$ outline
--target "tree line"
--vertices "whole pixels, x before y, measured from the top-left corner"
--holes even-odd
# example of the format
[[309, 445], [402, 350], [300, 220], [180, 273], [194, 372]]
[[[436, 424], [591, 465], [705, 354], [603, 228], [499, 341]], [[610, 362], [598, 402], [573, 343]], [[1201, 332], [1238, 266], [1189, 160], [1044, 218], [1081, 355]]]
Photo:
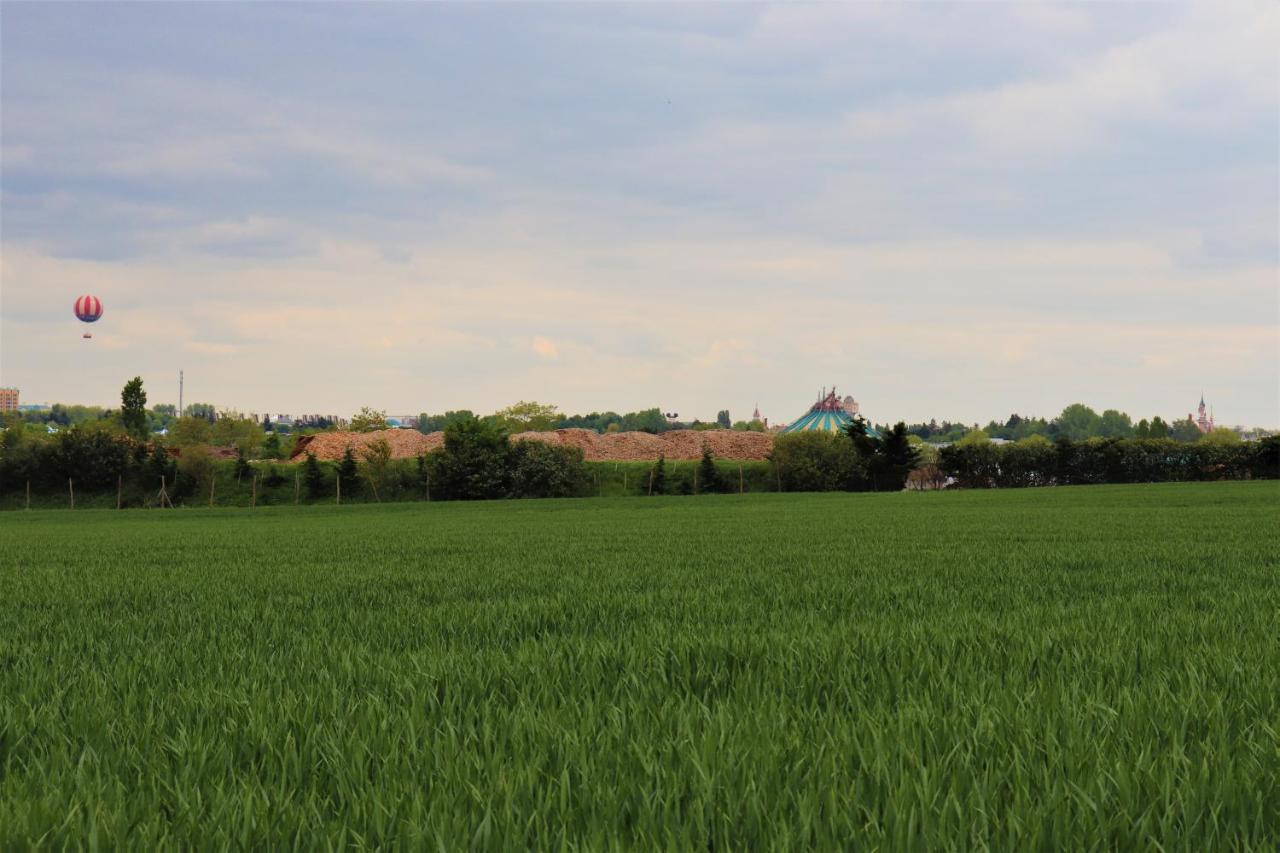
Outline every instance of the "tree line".
[[936, 462], [922, 468], [917, 486], [946, 481], [963, 488], [998, 488], [1115, 483], [1144, 483], [1244, 479], [1271, 479], [1280, 476], [1280, 436], [1270, 436], [1258, 441], [1204, 440], [1192, 443], [1168, 438], [1089, 438], [1079, 442], [1060, 435], [1054, 442], [1038, 435], [1002, 445], [993, 444], [980, 433], [974, 433], [958, 442], [939, 449]]
[[657, 434], [676, 429], [731, 429], [749, 431], [764, 431], [764, 424], [758, 420], [732, 422], [728, 410], [720, 410], [715, 421], [705, 422], [695, 419], [686, 423], [669, 419], [656, 407], [621, 414], [613, 411], [597, 412], [582, 414], [563, 414], [553, 405], [529, 401], [521, 401], [489, 415], [481, 416], [470, 410], [447, 411], [441, 414], [421, 413], [418, 417], [417, 429], [426, 434], [445, 430], [450, 425], [471, 419], [479, 419], [510, 432], [539, 431], [574, 428], [591, 430], [601, 434], [617, 432], [642, 432]]
[[1176, 441], [1191, 442], [1199, 440], [1202, 434], [1196, 423], [1189, 417], [1167, 421], [1157, 415], [1134, 422], [1128, 414], [1115, 409], [1107, 409], [1100, 413], [1081, 402], [1066, 406], [1055, 418], [1025, 417], [1015, 413], [1003, 421], [992, 420], [985, 426], [948, 421], [910, 424], [906, 427], [909, 433], [931, 443], [955, 442], [972, 432], [981, 431], [990, 438], [1014, 441], [1038, 435], [1053, 440], [1061, 437], [1076, 441], [1094, 438], [1172, 439]]
[[[1244, 443], [1231, 430], [1217, 430], [1190, 443], [1142, 422], [1120, 435], [1089, 436], [1095, 422], [1088, 408], [1077, 404], [1056, 419], [1056, 438], [1034, 431], [1043, 421], [1010, 417], [1006, 430], [1032, 430], [1005, 444], [995, 444], [985, 430], [972, 430], [942, 449], [926, 443], [903, 422], [873, 432], [860, 416], [842, 433], [802, 432], [776, 436], [766, 477], [752, 465], [752, 490], [801, 491], [898, 491], [911, 488], [979, 488], [1276, 477], [1280, 470], [1280, 435]], [[114, 490], [121, 505], [145, 505], [162, 484], [169, 499], [179, 499], [215, 492], [220, 473], [229, 464], [236, 481], [280, 487], [286, 476], [269, 463], [286, 457], [291, 447], [250, 419], [188, 416], [174, 419], [163, 442], [151, 431], [152, 421], [141, 379], [135, 377], [122, 388], [120, 409], [77, 421], [51, 434], [20, 417], [10, 416], [0, 437], [0, 493], [28, 487], [42, 493], [61, 489]], [[599, 480], [577, 450], [538, 442], [512, 442], [511, 434], [558, 423], [554, 407], [524, 402], [483, 419], [465, 411], [443, 415], [444, 447], [407, 465], [393, 462], [387, 442], [375, 442], [358, 455], [351, 448], [336, 467], [308, 457], [299, 475], [311, 500], [326, 496], [461, 499], [576, 496], [600, 493]], [[666, 460], [660, 459], [639, 476], [649, 480], [643, 494], [700, 494], [746, 490], [746, 473], [740, 464], [735, 479], [706, 451], [697, 467], [683, 466], [669, 477]], [[385, 427], [383, 414], [366, 408], [352, 419], [358, 430]], [[653, 408], [630, 423], [655, 428], [662, 415]], [[1123, 424], [1123, 420], [1103, 413], [1096, 424]]]

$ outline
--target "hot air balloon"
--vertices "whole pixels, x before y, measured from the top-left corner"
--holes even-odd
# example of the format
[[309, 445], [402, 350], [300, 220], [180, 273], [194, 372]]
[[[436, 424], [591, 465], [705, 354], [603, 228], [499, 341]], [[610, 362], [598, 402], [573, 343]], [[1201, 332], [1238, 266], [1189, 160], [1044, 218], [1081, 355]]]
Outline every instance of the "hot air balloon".
[[[102, 316], [103, 310], [101, 301], [98, 297], [91, 295], [82, 295], [75, 301], [74, 313], [79, 320], [85, 323], [94, 323]], [[87, 330], [83, 335], [83, 339], [92, 339], [92, 335]]]

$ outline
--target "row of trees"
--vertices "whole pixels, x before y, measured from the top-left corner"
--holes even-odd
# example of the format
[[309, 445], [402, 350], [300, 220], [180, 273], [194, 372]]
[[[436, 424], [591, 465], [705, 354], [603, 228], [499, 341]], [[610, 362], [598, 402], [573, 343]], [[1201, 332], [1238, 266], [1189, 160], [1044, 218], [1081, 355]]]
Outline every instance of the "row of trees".
[[658, 407], [621, 414], [611, 411], [571, 415], [561, 414], [556, 406], [530, 401], [522, 401], [488, 416], [478, 416], [470, 410], [448, 411], [442, 414], [419, 414], [417, 429], [425, 434], [445, 430], [452, 424], [475, 418], [513, 433], [525, 431], [542, 431], [571, 428], [589, 429], [599, 433], [628, 432], [636, 431], [657, 434], [674, 429], [730, 429], [746, 431], [764, 431], [764, 424], [759, 420], [731, 422], [728, 410], [721, 410], [713, 422], [692, 421], [687, 423], [669, 421]]
[[[504, 427], [475, 417], [452, 422], [444, 430], [444, 447], [419, 459], [419, 471], [432, 496], [447, 499], [484, 499], [504, 497], [552, 497], [585, 494], [591, 478], [579, 450], [532, 441], [511, 442]], [[853, 491], [900, 491], [918, 461], [918, 452], [909, 439], [905, 424], [899, 423], [878, 437], [870, 432], [865, 421], [856, 418], [847, 434], [797, 433], [778, 437], [772, 457], [779, 488], [794, 491], [848, 490]], [[650, 469], [646, 494], [658, 495], [674, 492], [700, 494], [738, 491], [741, 485], [723, 474], [706, 447], [693, 476], [669, 485], [665, 460], [660, 458]]]
[[[110, 420], [119, 416], [121, 412], [99, 406], [69, 405], [55, 403], [48, 408], [10, 413], [8, 419], [30, 425], [49, 426], [60, 428], [103, 420]], [[174, 405], [161, 403], [144, 409], [145, 425], [148, 433], [152, 434], [169, 429], [179, 418]], [[218, 418], [218, 414], [213, 404], [195, 403], [186, 406], [184, 417], [197, 418], [213, 424]]]
[[[948, 485], [977, 488], [1280, 477], [1280, 436], [1254, 442], [1184, 444], [1168, 439], [1060, 439], [1055, 442], [1036, 436], [1000, 446], [974, 435], [940, 450], [914, 444], [901, 423], [875, 438], [859, 421], [845, 434], [810, 432], [778, 436], [769, 464], [747, 465], [752, 490], [809, 491], [900, 491], [903, 487], [938, 488]], [[309, 499], [440, 500], [585, 496], [600, 493], [599, 468], [590, 468], [575, 449], [535, 442], [511, 442], [505, 431], [478, 418], [449, 425], [442, 449], [409, 461], [392, 460], [389, 444], [376, 441], [358, 454], [349, 447], [340, 464], [320, 463], [311, 455], [296, 473]], [[185, 447], [177, 457], [161, 446], [138, 443], [107, 424], [96, 422], [74, 426], [43, 442], [23, 445], [20, 432], [6, 431], [0, 444], [0, 493], [20, 495], [25, 484], [36, 494], [66, 493], [72, 480], [77, 492], [120, 494], [123, 506], [155, 504], [158, 484], [164, 482], [172, 500], [218, 495], [242, 481], [245, 498], [252, 480], [259, 495], [263, 486], [278, 487], [295, 478], [270, 463], [251, 464], [242, 454], [233, 463], [219, 462], [204, 446]], [[719, 465], [706, 450], [699, 465], [671, 468], [662, 458], [646, 470], [632, 467], [631, 494], [700, 494], [740, 491], [744, 471]]]
[[[1167, 422], [1158, 415], [1148, 419], [1144, 418], [1135, 423], [1128, 414], [1115, 409], [1107, 409], [1099, 413], [1087, 405], [1076, 403], [1068, 406], [1055, 418], [1024, 417], [1014, 412], [1004, 422], [993, 420], [981, 429], [987, 437], [1014, 441], [1038, 435], [1051, 440], [1061, 437], [1076, 441], [1092, 438], [1121, 438], [1154, 439], [1167, 438], [1184, 442], [1198, 441], [1202, 435], [1197, 425], [1188, 417]], [[931, 420], [927, 423], [912, 424], [907, 427], [909, 433], [929, 442], [955, 442], [980, 428], [978, 424]]]
[[309, 497], [320, 498], [331, 494], [356, 495], [367, 489], [377, 499], [396, 490], [402, 494], [407, 490], [432, 500], [479, 500], [505, 498], [569, 497], [586, 493], [590, 477], [580, 450], [536, 442], [511, 442], [506, 429], [487, 421], [473, 417], [455, 420], [445, 428], [444, 447], [419, 457], [413, 470], [392, 465], [390, 446], [384, 441], [374, 441], [358, 455], [349, 446], [330, 483], [315, 455], [308, 453], [302, 469]]
[[555, 406], [531, 401], [522, 401], [487, 416], [478, 416], [470, 410], [448, 411], [442, 414], [419, 414], [418, 429], [425, 434], [445, 430], [452, 425], [477, 418], [490, 425], [512, 433], [570, 428], [590, 429], [601, 433], [624, 431], [640, 431], [652, 433], [661, 433], [671, 428], [660, 409], [654, 408], [623, 414], [612, 412], [595, 412], [579, 415], [561, 414]]
[[783, 434], [776, 437], [771, 457], [781, 491], [901, 491], [909, 474], [919, 463], [919, 450], [911, 441], [904, 422], [882, 429], [880, 438], [869, 432], [863, 419], [855, 418], [845, 433], [840, 434], [812, 431]]
[[[1077, 442], [1063, 436], [1052, 442], [1040, 435], [997, 446], [976, 432], [954, 444], [939, 449], [936, 472], [966, 488], [1020, 487], [1058, 485], [1275, 478], [1280, 475], [1280, 435], [1253, 442], [1215, 440], [1187, 443], [1168, 438], [1092, 438]], [[932, 472], [925, 470], [921, 479], [927, 483]]]

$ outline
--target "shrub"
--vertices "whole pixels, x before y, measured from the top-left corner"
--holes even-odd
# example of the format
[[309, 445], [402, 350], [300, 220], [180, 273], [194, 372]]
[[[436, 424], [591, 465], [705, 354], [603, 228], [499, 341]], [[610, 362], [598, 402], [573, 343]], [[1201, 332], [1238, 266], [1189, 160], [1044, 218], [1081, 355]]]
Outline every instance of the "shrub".
[[274, 431], [267, 434], [261, 448], [261, 457], [268, 459], [281, 459], [283, 456], [283, 451], [279, 435]]
[[1000, 487], [1022, 487], [1051, 485], [1056, 472], [1057, 453], [1052, 442], [1040, 435], [1033, 435], [1011, 444], [998, 448], [998, 469], [995, 476], [995, 484]]
[[362, 452], [364, 465], [360, 473], [369, 484], [376, 498], [380, 501], [382, 492], [386, 491], [388, 483], [388, 474], [391, 463], [391, 448], [386, 439], [380, 438], [367, 445]]
[[946, 475], [955, 479], [956, 485], [966, 488], [989, 488], [995, 485], [999, 470], [998, 461], [999, 454], [995, 445], [991, 443], [985, 433], [979, 430], [968, 433], [960, 441], [942, 448], [939, 453], [939, 466]]
[[130, 446], [123, 436], [104, 420], [74, 426], [59, 433], [52, 445], [46, 464], [41, 466], [46, 477], [62, 482], [69, 478], [88, 488], [114, 487], [118, 477], [124, 474], [128, 466]]
[[769, 457], [775, 468], [775, 473], [784, 491], [819, 491], [856, 490], [865, 480], [865, 474], [853, 444], [845, 435], [813, 431], [782, 434], [777, 437]]
[[538, 441], [522, 441], [509, 446], [507, 464], [510, 476], [509, 496], [516, 498], [569, 497], [586, 493], [589, 479], [581, 449], [558, 446]]
[[238, 447], [236, 451], [236, 455], [234, 467], [234, 474], [238, 482], [246, 476], [252, 476], [252, 469], [248, 462], [244, 449]]
[[216, 463], [207, 446], [196, 445], [184, 448], [178, 460], [176, 481], [173, 485], [173, 497], [181, 497], [203, 494], [208, 491], [210, 482], [216, 473]]
[[450, 424], [444, 431], [444, 448], [429, 454], [437, 460], [434, 465], [433, 496], [448, 500], [473, 500], [505, 497], [508, 492], [507, 456], [510, 448], [508, 436], [502, 429], [473, 417]]
[[1256, 442], [1251, 443], [1249, 458], [1249, 468], [1251, 476], [1255, 478], [1265, 478], [1269, 479], [1280, 478], [1280, 435], [1273, 435]]

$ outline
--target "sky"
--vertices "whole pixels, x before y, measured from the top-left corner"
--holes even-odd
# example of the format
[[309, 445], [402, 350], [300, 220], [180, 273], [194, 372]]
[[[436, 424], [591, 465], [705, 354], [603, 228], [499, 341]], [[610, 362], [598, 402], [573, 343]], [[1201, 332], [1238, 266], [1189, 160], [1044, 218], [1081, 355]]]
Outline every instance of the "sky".
[[[1221, 423], [1280, 426], [1280, 6], [1274, 3], [938, 4], [33, 4], [0, 4], [0, 384], [19, 387], [24, 401], [117, 404], [124, 381], [141, 374], [151, 403], [176, 402], [178, 370], [185, 370], [186, 398], [244, 412], [306, 413], [487, 411], [533, 399], [573, 412], [659, 408], [688, 418], [760, 411], [777, 422], [797, 418], [826, 386], [854, 395], [873, 422], [1051, 416], [1074, 401], [1142, 416], [1184, 417], [1204, 394]], [[85, 341], [71, 306], [83, 292], [100, 297], [105, 313]]]

